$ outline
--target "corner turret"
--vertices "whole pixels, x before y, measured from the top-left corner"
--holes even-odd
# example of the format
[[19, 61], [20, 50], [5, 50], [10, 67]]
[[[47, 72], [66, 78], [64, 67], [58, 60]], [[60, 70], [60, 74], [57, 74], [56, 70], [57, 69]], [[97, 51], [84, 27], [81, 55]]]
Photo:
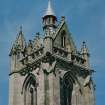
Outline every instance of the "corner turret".
[[22, 58], [23, 58], [24, 55], [23, 52], [26, 46], [26, 44], [23, 32], [22, 31], [22, 27], [20, 27], [20, 30], [14, 43], [13, 44], [12, 48], [9, 55], [10, 55], [11, 59], [11, 73], [14, 72], [16, 72], [19, 68], [20, 66], [21, 68], [21, 63], [18, 61]]
[[48, 3], [48, 7], [43, 17], [43, 29], [45, 33], [45, 35], [48, 35], [49, 33], [53, 33], [56, 27], [56, 25], [57, 17], [56, 17], [54, 12], [53, 11], [51, 4], [51, 1], [49, 0]]

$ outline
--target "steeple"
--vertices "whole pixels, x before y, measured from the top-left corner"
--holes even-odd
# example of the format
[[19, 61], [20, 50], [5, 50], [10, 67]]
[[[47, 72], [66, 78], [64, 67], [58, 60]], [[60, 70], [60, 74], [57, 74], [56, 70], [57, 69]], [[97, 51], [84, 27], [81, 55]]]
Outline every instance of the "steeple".
[[51, 5], [51, 1], [49, 0], [48, 2], [48, 6], [45, 13], [43, 17], [43, 29], [45, 32], [45, 34], [49, 34], [54, 32], [54, 30], [56, 27], [56, 23], [57, 19]]

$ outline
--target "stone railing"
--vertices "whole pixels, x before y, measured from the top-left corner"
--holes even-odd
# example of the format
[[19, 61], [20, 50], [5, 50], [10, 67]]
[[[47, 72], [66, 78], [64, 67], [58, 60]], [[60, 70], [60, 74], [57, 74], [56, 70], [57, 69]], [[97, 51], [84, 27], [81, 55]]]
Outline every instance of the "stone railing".
[[53, 48], [53, 54], [54, 54], [60, 57], [60, 58], [67, 59], [65, 60], [70, 61], [76, 64], [84, 66], [83, 65], [85, 64], [85, 60], [81, 57], [81, 55], [77, 53], [78, 54], [70, 53], [66, 50], [62, 48], [54, 47]]
[[74, 61], [72, 62], [80, 65], [84, 65], [85, 61], [80, 55], [76, 54], [71, 54], [71, 61]]
[[56, 47], [53, 47], [53, 53], [61, 57], [66, 58], [68, 57], [68, 53], [65, 49]]
[[43, 48], [44, 47], [40, 48], [35, 51], [34, 51], [20, 60], [20, 63], [21, 61], [23, 65], [28, 65], [26, 64], [32, 63], [41, 56], [43, 55]]

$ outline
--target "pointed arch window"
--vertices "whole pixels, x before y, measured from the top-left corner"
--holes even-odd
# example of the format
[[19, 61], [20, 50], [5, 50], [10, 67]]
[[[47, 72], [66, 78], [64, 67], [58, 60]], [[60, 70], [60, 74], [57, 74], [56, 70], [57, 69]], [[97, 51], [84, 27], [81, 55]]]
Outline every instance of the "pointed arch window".
[[64, 30], [61, 34], [61, 47], [63, 47], [64, 48], [66, 44], [66, 32]]
[[75, 82], [74, 78], [72, 77], [74, 76], [70, 76], [73, 74], [69, 73], [66, 73], [63, 78], [60, 78], [60, 95], [61, 105], [72, 105], [71, 98], [72, 100], [72, 95], [73, 85]]
[[80, 85], [80, 83], [77, 77], [76, 76], [75, 72], [70, 71], [64, 74], [66, 75], [62, 76], [64, 77], [60, 79], [60, 88], [61, 86], [60, 91], [61, 101], [61, 105], [78, 105], [76, 104], [81, 105], [82, 102], [80, 101], [83, 100], [82, 97], [82, 89]]
[[26, 78], [24, 82], [22, 92], [24, 96], [24, 105], [37, 105], [37, 88], [36, 79], [34, 75], [33, 74], [29, 74]]

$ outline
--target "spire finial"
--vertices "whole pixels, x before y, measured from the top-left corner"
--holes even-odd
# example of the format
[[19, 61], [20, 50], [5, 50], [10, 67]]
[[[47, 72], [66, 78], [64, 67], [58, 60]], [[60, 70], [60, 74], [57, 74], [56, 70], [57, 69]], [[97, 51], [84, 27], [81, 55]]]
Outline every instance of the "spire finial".
[[22, 26], [21, 24], [19, 34], [22, 34]]

